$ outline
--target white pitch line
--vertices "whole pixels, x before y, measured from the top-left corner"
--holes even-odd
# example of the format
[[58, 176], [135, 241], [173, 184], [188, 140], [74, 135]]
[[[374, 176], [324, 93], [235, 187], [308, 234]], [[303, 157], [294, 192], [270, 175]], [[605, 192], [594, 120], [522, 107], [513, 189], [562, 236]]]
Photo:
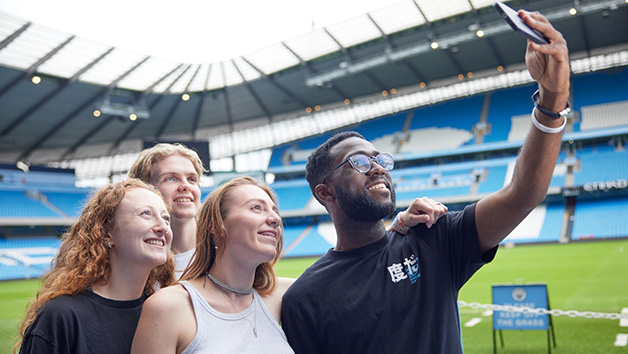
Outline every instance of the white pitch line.
[[487, 317], [493, 315], [493, 311], [492, 310], [488, 310], [484, 312], [483, 311], [482, 316]]
[[627, 345], [628, 343], [628, 334], [617, 334], [615, 343], [614, 344], [615, 346], [619, 346], [623, 347]]
[[464, 324], [465, 327], [472, 327], [481, 322], [483, 320], [480, 318], [473, 318]]
[[[621, 317], [619, 326], [622, 327], [628, 327], [628, 319], [626, 318], [622, 318]], [[621, 312], [622, 315], [628, 315], [628, 307], [622, 309]]]

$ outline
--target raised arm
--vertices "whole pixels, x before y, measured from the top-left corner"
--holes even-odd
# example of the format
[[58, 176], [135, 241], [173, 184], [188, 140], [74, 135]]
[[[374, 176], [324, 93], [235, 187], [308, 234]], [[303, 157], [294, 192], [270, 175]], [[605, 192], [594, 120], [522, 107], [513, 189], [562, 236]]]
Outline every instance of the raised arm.
[[[545, 199], [560, 149], [562, 134], [562, 129], [552, 133], [542, 131], [533, 124], [525, 140], [517, 160], [511, 184], [479, 201], [476, 207], [475, 216], [481, 250], [486, 251], [497, 245], [539, 204]], [[567, 44], [561, 33], [554, 29], [542, 15], [519, 10], [519, 15], [527, 25], [543, 34], [551, 43], [542, 45], [527, 41], [526, 64], [531, 75], [539, 83], [539, 105], [549, 111], [557, 113], [566, 108], [569, 95], [569, 78], [570, 74]], [[560, 128], [566, 118], [553, 118], [535, 109], [533, 113], [539, 123], [546, 128]]]

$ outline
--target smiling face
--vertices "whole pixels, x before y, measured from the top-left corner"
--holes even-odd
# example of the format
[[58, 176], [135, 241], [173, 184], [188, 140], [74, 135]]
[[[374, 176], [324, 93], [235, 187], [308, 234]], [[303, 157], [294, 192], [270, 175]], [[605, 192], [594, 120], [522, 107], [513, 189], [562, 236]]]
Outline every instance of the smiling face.
[[112, 244], [111, 255], [111, 262], [121, 262], [130, 266], [136, 266], [140, 264], [145, 264], [151, 269], [166, 262], [172, 239], [172, 233], [169, 223], [170, 216], [162, 198], [157, 194], [145, 188], [133, 188], [126, 191], [124, 197], [113, 213], [113, 225], [107, 233], [106, 241]]
[[[372, 162], [371, 170], [364, 174], [358, 172], [348, 163], [344, 165], [327, 178], [326, 182], [333, 185], [335, 190], [339, 207], [351, 219], [368, 222], [378, 221], [392, 214], [396, 209], [395, 193], [389, 173], [376, 163]], [[334, 158], [333, 165], [337, 165], [356, 153], [360, 153], [370, 156], [375, 156], [379, 153], [369, 141], [355, 137], [351, 137], [340, 142], [330, 150]]]
[[149, 182], [157, 187], [170, 207], [174, 221], [192, 219], [196, 216], [200, 206], [201, 193], [199, 183], [199, 176], [191, 161], [187, 158], [181, 155], [175, 154], [166, 157], [153, 164]]
[[234, 188], [228, 202], [228, 210], [224, 219], [224, 226], [227, 232], [225, 249], [239, 258], [261, 264], [273, 260], [277, 253], [278, 241], [281, 236], [281, 220], [276, 206], [268, 194], [258, 186], [252, 185], [239, 185]]

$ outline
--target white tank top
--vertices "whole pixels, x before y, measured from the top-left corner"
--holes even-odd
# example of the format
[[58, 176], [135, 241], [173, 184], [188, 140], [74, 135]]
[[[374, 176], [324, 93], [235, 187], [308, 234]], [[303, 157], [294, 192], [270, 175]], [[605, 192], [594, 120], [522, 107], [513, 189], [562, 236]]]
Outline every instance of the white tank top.
[[186, 281], [179, 282], [188, 292], [192, 301], [197, 324], [197, 332], [192, 342], [181, 354], [202, 353], [270, 353], [274, 354], [287, 353], [294, 353], [288, 343], [284, 332], [269, 312], [259, 294], [254, 290], [254, 300], [249, 307], [240, 313], [228, 314], [219, 312], [212, 308], [192, 284]]
[[179, 280], [182, 274], [186, 268], [191, 262], [196, 248], [192, 248], [192, 249], [185, 252], [176, 254], [174, 255], [175, 261], [175, 280]]

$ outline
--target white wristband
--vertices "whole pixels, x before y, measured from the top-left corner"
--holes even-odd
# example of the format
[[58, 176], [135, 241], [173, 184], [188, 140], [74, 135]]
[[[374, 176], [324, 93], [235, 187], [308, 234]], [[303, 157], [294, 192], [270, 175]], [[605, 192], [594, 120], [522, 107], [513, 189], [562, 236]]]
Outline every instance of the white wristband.
[[536, 128], [545, 133], [551, 134], [555, 133], [559, 133], [563, 131], [565, 127], [567, 122], [567, 118], [566, 117], [562, 118], [564, 119], [563, 123], [560, 127], [554, 128], [548, 127], [540, 123], [535, 116], [535, 113], [536, 107], [535, 107], [532, 112], [531, 116], [532, 122]]

